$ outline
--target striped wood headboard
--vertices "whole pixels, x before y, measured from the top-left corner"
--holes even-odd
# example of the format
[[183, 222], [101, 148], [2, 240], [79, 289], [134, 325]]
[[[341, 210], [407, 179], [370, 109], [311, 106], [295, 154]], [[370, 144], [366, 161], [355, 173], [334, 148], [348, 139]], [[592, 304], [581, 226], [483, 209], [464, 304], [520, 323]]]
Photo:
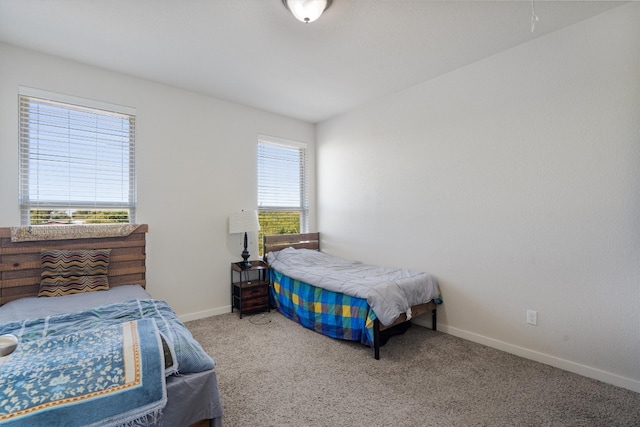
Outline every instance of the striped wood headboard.
[[11, 228], [7, 227], [0, 228], [0, 305], [16, 299], [32, 296], [37, 296], [41, 277], [40, 268], [40, 251], [47, 250], [98, 249], [111, 249], [108, 277], [110, 286], [115, 286], [127, 284], [137, 284], [146, 287], [146, 234], [148, 230], [148, 224], [142, 224], [127, 236], [121, 237], [91, 238], [21, 242], [11, 242]]

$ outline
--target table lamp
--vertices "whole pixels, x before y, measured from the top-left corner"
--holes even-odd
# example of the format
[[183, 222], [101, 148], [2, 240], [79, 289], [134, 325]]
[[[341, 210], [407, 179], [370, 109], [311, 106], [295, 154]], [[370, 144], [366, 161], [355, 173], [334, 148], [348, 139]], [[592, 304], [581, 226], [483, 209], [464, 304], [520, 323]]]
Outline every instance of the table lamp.
[[244, 210], [232, 213], [229, 217], [229, 234], [235, 234], [244, 232], [244, 249], [241, 255], [243, 259], [243, 263], [240, 263], [241, 268], [246, 269], [250, 268], [253, 265], [248, 260], [250, 255], [247, 249], [247, 232], [255, 232], [260, 230], [260, 226], [257, 211], [253, 210], [247, 211]]

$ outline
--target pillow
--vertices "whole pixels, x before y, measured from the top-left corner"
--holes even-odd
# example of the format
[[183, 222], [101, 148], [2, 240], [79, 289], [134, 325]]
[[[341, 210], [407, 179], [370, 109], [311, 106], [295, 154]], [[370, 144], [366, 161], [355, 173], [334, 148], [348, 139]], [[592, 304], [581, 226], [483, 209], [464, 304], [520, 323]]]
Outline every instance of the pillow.
[[38, 296], [61, 296], [79, 293], [96, 291], [109, 289], [108, 276], [108, 268], [111, 249], [102, 249], [98, 250], [50, 250], [41, 252], [40, 256], [41, 262], [41, 282]]

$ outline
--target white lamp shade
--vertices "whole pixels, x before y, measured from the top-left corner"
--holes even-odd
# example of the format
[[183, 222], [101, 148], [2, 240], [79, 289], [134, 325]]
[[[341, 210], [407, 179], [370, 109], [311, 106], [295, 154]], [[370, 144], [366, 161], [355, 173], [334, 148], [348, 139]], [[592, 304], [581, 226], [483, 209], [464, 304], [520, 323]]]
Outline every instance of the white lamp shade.
[[242, 211], [233, 213], [229, 216], [229, 234], [260, 231], [260, 226], [258, 218], [258, 213], [254, 210], [246, 211]]
[[297, 19], [303, 22], [308, 23], [313, 22], [319, 18], [331, 2], [327, 0], [283, 0], [284, 3], [294, 16]]

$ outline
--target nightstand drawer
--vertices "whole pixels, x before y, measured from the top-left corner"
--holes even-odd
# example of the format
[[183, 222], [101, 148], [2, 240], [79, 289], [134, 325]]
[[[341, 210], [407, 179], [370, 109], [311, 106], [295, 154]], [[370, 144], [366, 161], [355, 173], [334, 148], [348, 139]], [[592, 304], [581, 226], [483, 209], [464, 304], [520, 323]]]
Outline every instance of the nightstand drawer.
[[266, 307], [268, 307], [269, 301], [268, 296], [261, 296], [263, 297], [253, 298], [247, 299], [242, 301], [242, 310], [245, 311], [262, 310]]
[[269, 286], [265, 283], [266, 284], [251, 285], [242, 288], [242, 298], [251, 298], [264, 296], [268, 296]]

